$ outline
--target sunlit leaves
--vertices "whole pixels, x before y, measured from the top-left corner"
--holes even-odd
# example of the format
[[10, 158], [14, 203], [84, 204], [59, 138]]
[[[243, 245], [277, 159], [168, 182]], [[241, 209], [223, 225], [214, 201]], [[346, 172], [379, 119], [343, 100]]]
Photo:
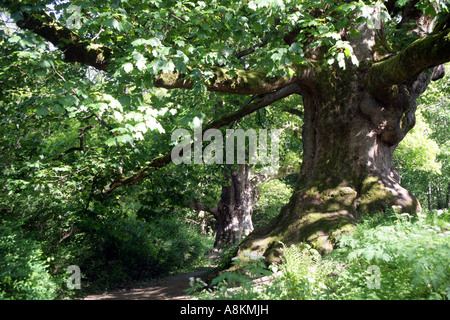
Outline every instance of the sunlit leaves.
[[120, 26], [119, 22], [114, 18], [110, 18], [106, 20], [105, 19], [104, 24], [105, 26], [115, 28], [113, 29], [119, 30], [121, 29]]
[[253, 10], [254, 10], [262, 8], [268, 8], [279, 9], [283, 10], [285, 7], [285, 2], [287, 2], [288, 1], [280, 0], [250, 0], [248, 3], [248, 7]]
[[157, 37], [153, 37], [149, 39], [138, 39], [134, 40], [131, 44], [133, 46], [149, 46], [157, 48], [161, 46], [162, 45], [160, 39], [156, 38]]
[[134, 68], [132, 63], [126, 63], [122, 66], [124, 70], [127, 73], [131, 72], [133, 69]]
[[149, 64], [149, 67], [153, 74], [158, 74], [159, 72], [166, 73], [171, 72], [175, 70], [175, 64], [171, 61], [159, 59], [156, 59]]

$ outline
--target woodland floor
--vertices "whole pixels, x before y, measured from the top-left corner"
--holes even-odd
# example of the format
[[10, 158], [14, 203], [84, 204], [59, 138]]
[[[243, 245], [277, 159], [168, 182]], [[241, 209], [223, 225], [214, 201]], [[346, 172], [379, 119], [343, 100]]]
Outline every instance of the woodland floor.
[[[126, 289], [117, 289], [107, 293], [99, 294], [92, 294], [84, 297], [83, 300], [189, 300], [193, 298], [186, 293], [186, 290], [190, 288], [189, 278], [194, 277], [194, 278], [201, 277], [213, 269], [213, 265], [204, 267], [192, 272], [171, 276], [164, 278], [152, 280], [148, 282], [140, 284], [132, 288]], [[209, 255], [211, 263], [215, 262], [216, 255]]]

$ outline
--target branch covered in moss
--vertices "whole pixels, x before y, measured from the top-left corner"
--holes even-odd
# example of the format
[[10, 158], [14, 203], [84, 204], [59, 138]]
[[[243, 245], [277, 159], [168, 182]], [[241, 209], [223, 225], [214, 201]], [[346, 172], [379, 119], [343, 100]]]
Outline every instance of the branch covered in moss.
[[57, 47], [64, 53], [66, 62], [78, 62], [92, 66], [99, 70], [106, 71], [113, 53], [111, 49], [103, 45], [98, 44], [94, 44], [87, 40], [81, 38], [74, 32], [66, 27], [61, 25], [55, 20], [44, 12], [34, 13], [29, 14], [22, 11], [23, 19], [17, 22], [17, 24], [20, 28], [29, 30], [43, 37]]
[[[43, 37], [57, 47], [64, 53], [66, 62], [79, 62], [94, 67], [99, 70], [107, 71], [108, 67], [113, 64], [114, 53], [112, 49], [104, 45], [91, 43], [88, 39], [84, 39], [68, 28], [60, 24], [54, 19], [44, 12], [36, 12], [30, 13], [22, 12], [23, 19], [16, 23], [20, 28], [29, 30]], [[209, 91], [247, 95], [268, 93], [279, 89], [292, 83], [304, 80], [308, 80], [312, 73], [309, 66], [299, 66], [295, 68], [298, 74], [291, 76], [283, 76], [269, 77], [265, 71], [232, 70], [233, 72], [225, 68], [216, 67], [210, 68], [213, 72], [213, 77], [204, 83]], [[179, 88], [192, 89], [194, 83], [183, 74], [169, 72], [155, 76], [154, 81], [155, 86], [170, 89]]]
[[370, 89], [375, 96], [383, 100], [389, 92], [396, 92], [394, 86], [407, 81], [413, 78], [425, 70], [442, 64], [446, 62], [450, 61], [450, 29], [448, 28], [443, 31], [417, 40], [401, 51], [396, 55], [386, 60], [379, 62], [373, 64], [369, 74], [369, 83]]
[[[290, 77], [286, 76], [268, 77], [265, 71], [232, 70], [224, 68], [214, 67], [212, 69], [214, 75], [205, 85], [209, 91], [246, 95], [257, 94], [263, 94], [271, 92], [296, 82], [300, 81], [302, 76], [305, 80], [310, 73], [307, 72], [306, 67], [301, 76], [294, 76]], [[192, 89], [194, 83], [189, 79], [187, 79], [185, 75], [177, 73], [165, 73], [156, 76], [154, 82], [155, 86], [170, 89], [179, 88]]]

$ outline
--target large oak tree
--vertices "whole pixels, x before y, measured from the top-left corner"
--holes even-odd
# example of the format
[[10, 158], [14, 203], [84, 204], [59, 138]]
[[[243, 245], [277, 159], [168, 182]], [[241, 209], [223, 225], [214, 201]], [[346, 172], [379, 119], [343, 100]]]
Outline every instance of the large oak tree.
[[[290, 201], [276, 218], [264, 228], [252, 232], [241, 245], [241, 251], [256, 250], [264, 253], [269, 260], [278, 258], [278, 241], [286, 243], [313, 242], [323, 251], [330, 251], [337, 235], [347, 229], [362, 215], [397, 205], [407, 211], [420, 211], [420, 203], [398, 182], [391, 160], [394, 150], [415, 123], [416, 100], [426, 89], [429, 82], [443, 76], [442, 64], [450, 60], [450, 18], [446, 1], [405, 0], [391, 1], [291, 1], [271, 0], [191, 2], [185, 1], [114, 1], [71, 1], [76, 6], [67, 11], [69, 3], [26, 1], [1, 1], [2, 7], [11, 13], [20, 29], [31, 31], [54, 45], [61, 53], [65, 62], [87, 65], [109, 74], [112, 82], [122, 79], [120, 75], [131, 73], [137, 85], [176, 89], [205, 90], [236, 95], [253, 95], [252, 99], [234, 111], [209, 122], [204, 130], [221, 127], [291, 95], [302, 95], [304, 108], [303, 145], [303, 161], [300, 177]], [[151, 175], [152, 170], [171, 163], [171, 152], [152, 159], [147, 165], [129, 174], [119, 174], [103, 191], [110, 192], [125, 184], [135, 184]], [[56, 3], [58, 14], [49, 13]]]

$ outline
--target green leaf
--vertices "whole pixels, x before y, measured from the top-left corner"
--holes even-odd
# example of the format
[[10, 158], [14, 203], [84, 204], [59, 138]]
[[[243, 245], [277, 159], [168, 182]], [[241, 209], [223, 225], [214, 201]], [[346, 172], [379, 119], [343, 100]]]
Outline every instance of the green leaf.
[[296, 42], [294, 42], [294, 44], [293, 42], [289, 48], [289, 51], [296, 53], [300, 53], [303, 54], [303, 52], [302, 45], [300, 43]]
[[62, 105], [66, 107], [73, 106], [73, 105], [77, 106], [79, 105], [79, 101], [78, 97], [77, 97], [73, 95], [68, 95], [62, 98], [58, 99], [58, 102]]
[[339, 67], [341, 67], [341, 68], [345, 69], [346, 65], [345, 64], [345, 54], [343, 52], [339, 52], [337, 55], [336, 59], [338, 63]]
[[131, 72], [133, 69], [133, 64], [131, 63], [126, 63], [122, 66], [124, 70], [127, 73]]
[[360, 32], [356, 29], [352, 29], [350, 32], [350, 36], [354, 38], [356, 38], [360, 37]]
[[324, 26], [322, 25], [317, 28], [320, 34], [321, 34], [325, 33], [329, 30], [327, 26]]
[[57, 104], [55, 104], [52, 108], [54, 112], [58, 113], [59, 114], [64, 114], [66, 110], [61, 105]]
[[106, 20], [105, 19], [104, 25], [108, 27], [111, 27], [117, 30], [121, 29], [120, 28], [120, 25], [118, 21], [114, 18], [110, 18]]
[[49, 112], [48, 108], [44, 107], [38, 107], [37, 110], [36, 115], [41, 116], [45, 116], [49, 114]]
[[137, 46], [146, 45], [154, 47], [158, 47], [157, 48], [161, 46], [161, 42], [158, 38], [152, 37], [154, 38], [146, 39], [138, 39], [132, 42], [132, 46]]
[[411, 0], [397, 0], [396, 2], [396, 6], [398, 7], [402, 7], [403, 6]]
[[133, 59], [136, 61], [135, 64], [137, 68], [137, 69], [141, 71], [145, 69], [147, 65], [147, 59], [140, 53], [135, 51], [132, 55]]
[[113, 146], [117, 144], [117, 139], [114, 137], [112, 137], [108, 139], [105, 142], [105, 144], [108, 146]]
[[227, 8], [223, 6], [219, 6], [217, 9], [217, 12], [221, 13], [225, 13], [229, 10]]
[[160, 72], [161, 71], [165, 73], [170, 72], [175, 70], [175, 64], [171, 61], [156, 59], [149, 65], [149, 68], [152, 69], [153, 73], [156, 74]]
[[134, 141], [132, 140], [134, 140], [132, 136], [128, 134], [124, 134], [126, 135], [121, 135], [117, 138], [118, 142], [125, 143], [130, 143]]
[[21, 37], [19, 36], [13, 36], [9, 38], [8, 41], [10, 43], [18, 43], [21, 39]]

